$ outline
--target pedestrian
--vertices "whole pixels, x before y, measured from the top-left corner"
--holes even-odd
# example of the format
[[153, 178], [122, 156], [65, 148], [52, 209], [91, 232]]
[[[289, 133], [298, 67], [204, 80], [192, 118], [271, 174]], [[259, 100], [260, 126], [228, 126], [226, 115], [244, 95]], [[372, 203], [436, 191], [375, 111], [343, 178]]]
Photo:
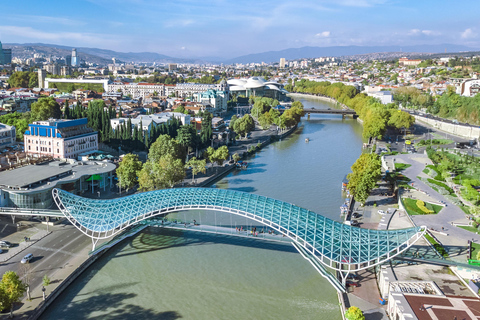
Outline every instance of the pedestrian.
[[193, 223], [194, 221], [194, 226], [196, 226], [196, 220], [194, 218]]

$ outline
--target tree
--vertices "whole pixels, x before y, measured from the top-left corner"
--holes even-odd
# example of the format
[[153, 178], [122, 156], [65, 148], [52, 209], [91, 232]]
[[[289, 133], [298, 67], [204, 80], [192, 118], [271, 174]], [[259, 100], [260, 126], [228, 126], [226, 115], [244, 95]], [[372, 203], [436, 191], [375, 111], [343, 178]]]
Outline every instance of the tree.
[[201, 144], [204, 146], [207, 146], [212, 138], [213, 133], [212, 128], [212, 115], [210, 112], [206, 111], [203, 114], [202, 119], [200, 137]]
[[185, 176], [185, 169], [181, 159], [175, 159], [171, 154], [167, 154], [161, 157], [158, 161], [149, 160], [144, 164], [142, 169], [139, 174], [139, 179], [140, 190], [145, 191], [172, 187], [177, 183], [183, 180]]
[[229, 127], [230, 127], [231, 130], [234, 130], [235, 123], [238, 119], [239, 118], [235, 115], [234, 114], [231, 118]]
[[239, 157], [238, 153], [234, 153], [236, 154], [233, 154], [232, 158], [235, 162], [236, 164], [240, 159], [240, 155]]
[[186, 110], [184, 106], [183, 105], [179, 105], [181, 106], [176, 107], [174, 111], [177, 112], [181, 113], [185, 113]]
[[397, 129], [406, 128], [410, 128], [413, 123], [415, 122], [415, 118], [413, 116], [406, 112], [398, 110], [391, 110], [391, 114], [388, 123], [388, 125]]
[[225, 160], [227, 160], [229, 156], [229, 151], [227, 146], [222, 146], [215, 150], [214, 155], [215, 162], [216, 162], [218, 166], [221, 166]]
[[191, 168], [192, 172], [192, 182], [196, 181], [195, 180], [195, 175], [197, 175], [199, 173], [205, 173], [206, 171], [206, 159], [200, 160], [195, 157], [193, 157], [186, 163], [185, 168]]
[[188, 152], [189, 148], [193, 148], [197, 145], [197, 141], [198, 139], [196, 131], [193, 125], [182, 125], [177, 131], [177, 140], [179, 144], [186, 148], [187, 153], [188, 155]]
[[379, 156], [376, 154], [362, 154], [356, 161], [352, 166], [352, 173], [348, 174], [347, 178], [349, 179], [348, 186], [350, 193], [354, 196], [355, 200], [363, 204], [364, 204], [369, 196], [372, 189], [376, 186], [376, 182], [381, 173], [381, 162]]
[[[44, 288], [48, 286], [51, 282], [50, 278], [45, 274], [42, 280], [42, 284]], [[45, 290], [42, 290], [43, 294], [43, 300], [45, 300]]]
[[136, 185], [138, 181], [138, 173], [142, 168], [142, 164], [140, 160], [139, 162], [138, 156], [134, 154], [129, 153], [124, 156], [117, 169], [116, 168], [116, 173], [119, 180], [119, 184], [121, 188], [126, 188], [128, 193], [128, 190]]
[[246, 138], [248, 134], [248, 133], [255, 129], [255, 124], [253, 119], [248, 113], [241, 118], [235, 121], [234, 126], [234, 131], [239, 134], [242, 135], [244, 134]]
[[36, 102], [32, 104], [31, 109], [31, 120], [33, 121], [44, 120], [48, 120], [49, 118], [60, 119], [62, 115], [62, 112], [60, 106], [53, 97], [44, 97], [46, 98], [41, 98]]
[[208, 147], [204, 154], [204, 156], [207, 161], [212, 163], [213, 166], [214, 159], [215, 149], [212, 147]]
[[365, 317], [362, 312], [358, 307], [352, 306], [346, 311], [345, 316], [345, 318], [348, 320], [365, 320]]
[[160, 158], [160, 157], [168, 154], [172, 155], [175, 159], [183, 159], [183, 153], [182, 146], [173, 138], [166, 134], [161, 134], [157, 139], [151, 146], [148, 155], [148, 159], [157, 162]]
[[10, 316], [13, 317], [13, 312], [14, 304], [20, 301], [23, 296], [24, 292], [26, 291], [25, 284], [21, 281], [19, 277], [15, 272], [11, 271], [7, 271], [3, 276], [0, 285], [0, 292], [1, 304], [4, 309], [10, 305]]

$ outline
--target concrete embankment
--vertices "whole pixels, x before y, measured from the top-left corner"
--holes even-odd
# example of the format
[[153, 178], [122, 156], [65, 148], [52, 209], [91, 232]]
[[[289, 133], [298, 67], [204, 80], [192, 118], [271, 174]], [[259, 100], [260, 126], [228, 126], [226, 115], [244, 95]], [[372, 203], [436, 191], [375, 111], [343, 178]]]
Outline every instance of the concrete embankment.
[[334, 99], [329, 97], [324, 96], [320, 96], [311, 94], [299, 93], [291, 93], [287, 95], [290, 96], [294, 98], [297, 97], [306, 97], [315, 99], [323, 101], [332, 103], [338, 105], [342, 107], [342, 109], [350, 109], [350, 108]]
[[480, 127], [476, 126], [472, 126], [442, 121], [435, 119], [425, 117], [418, 115], [414, 115], [415, 119], [420, 122], [427, 124], [432, 127], [436, 128], [442, 131], [452, 134], [470, 139], [476, 139], [480, 137]]

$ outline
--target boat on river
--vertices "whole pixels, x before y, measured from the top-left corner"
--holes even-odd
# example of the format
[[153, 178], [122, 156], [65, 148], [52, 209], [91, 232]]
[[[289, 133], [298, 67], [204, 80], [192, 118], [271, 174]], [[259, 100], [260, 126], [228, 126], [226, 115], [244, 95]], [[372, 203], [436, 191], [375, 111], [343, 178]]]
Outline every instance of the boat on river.
[[308, 143], [309, 142], [309, 138], [306, 138], [305, 141], [306, 142]]

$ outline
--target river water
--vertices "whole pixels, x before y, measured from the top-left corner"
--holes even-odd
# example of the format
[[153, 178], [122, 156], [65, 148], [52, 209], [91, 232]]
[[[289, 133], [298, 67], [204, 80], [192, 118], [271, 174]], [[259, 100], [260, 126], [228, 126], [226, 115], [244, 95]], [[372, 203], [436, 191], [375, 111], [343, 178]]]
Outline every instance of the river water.
[[[190, 231], [149, 228], [138, 235], [119, 244], [83, 273], [49, 309], [41, 319], [255, 319], [341, 319], [336, 292], [290, 244], [283, 242], [273, 242], [227, 235], [216, 235]], [[343, 201], [341, 194], [341, 181], [361, 152], [361, 126], [354, 120], [335, 115], [311, 115], [310, 120], [304, 119], [296, 132], [283, 140], [270, 145], [251, 158], [247, 170], [235, 171], [216, 183], [216, 187], [256, 193], [296, 204], [333, 219], [340, 220], [339, 207]], [[203, 224], [215, 223], [225, 226], [253, 225], [248, 220], [223, 213], [199, 211], [176, 213], [173, 217], [184, 220], [195, 219]], [[318, 100], [299, 98], [306, 108], [333, 108], [333, 105]]]

